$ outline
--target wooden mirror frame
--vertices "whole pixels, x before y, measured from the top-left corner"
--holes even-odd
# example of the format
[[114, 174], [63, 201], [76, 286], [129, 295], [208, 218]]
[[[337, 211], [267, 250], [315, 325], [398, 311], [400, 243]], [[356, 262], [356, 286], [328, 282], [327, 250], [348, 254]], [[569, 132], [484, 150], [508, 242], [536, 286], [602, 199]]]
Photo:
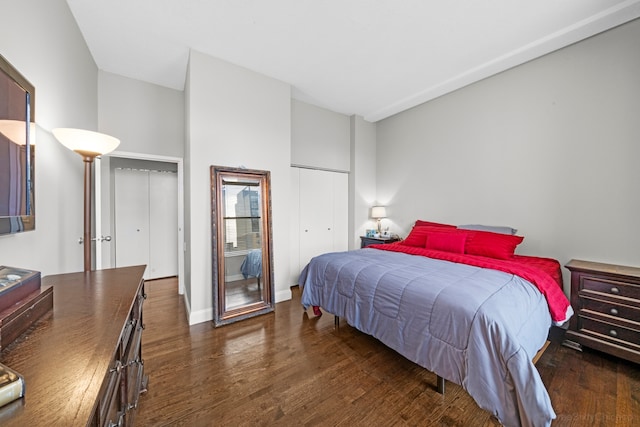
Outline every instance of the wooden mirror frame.
[[[273, 271], [271, 267], [273, 263], [271, 213], [270, 171], [255, 170], [217, 166], [211, 166], [212, 234], [212, 274], [213, 288], [214, 326], [220, 326], [248, 318], [275, 311]], [[224, 220], [223, 195], [222, 190], [225, 180], [236, 181], [258, 181], [260, 190], [261, 224], [260, 249], [262, 250], [262, 284], [261, 289], [262, 299], [236, 308], [226, 309], [225, 251]]]

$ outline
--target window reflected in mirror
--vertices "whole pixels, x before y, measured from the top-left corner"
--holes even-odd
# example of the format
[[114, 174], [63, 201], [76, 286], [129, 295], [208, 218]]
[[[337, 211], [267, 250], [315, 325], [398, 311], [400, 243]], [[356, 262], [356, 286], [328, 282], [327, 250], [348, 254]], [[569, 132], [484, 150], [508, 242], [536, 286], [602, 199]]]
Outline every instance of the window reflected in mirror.
[[244, 305], [258, 302], [263, 300], [261, 289], [262, 263], [261, 234], [262, 236], [259, 181], [241, 182], [223, 181], [222, 189], [224, 204], [223, 220], [224, 224], [223, 230], [225, 247], [225, 299], [226, 309], [230, 310]]

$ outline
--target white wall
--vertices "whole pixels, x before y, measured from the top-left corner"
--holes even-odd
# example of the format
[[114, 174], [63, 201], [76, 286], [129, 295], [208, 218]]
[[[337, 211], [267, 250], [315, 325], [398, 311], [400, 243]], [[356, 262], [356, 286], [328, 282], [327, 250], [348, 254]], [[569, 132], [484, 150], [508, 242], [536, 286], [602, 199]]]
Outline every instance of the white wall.
[[3, 0], [0, 4], [0, 53], [35, 86], [35, 116], [36, 122], [35, 199], [36, 231], [0, 237], [0, 264], [38, 270], [44, 275], [83, 270], [83, 247], [76, 242], [83, 232], [83, 163], [81, 157], [58, 144], [50, 130], [59, 127], [75, 127], [97, 131], [97, 69], [65, 0]]
[[186, 129], [188, 137], [186, 141], [185, 182], [189, 181], [185, 220], [186, 224], [188, 256], [187, 269], [191, 324], [212, 319], [212, 259], [210, 166], [215, 165], [267, 170], [271, 171], [273, 246], [276, 301], [290, 299], [289, 268], [289, 238], [290, 176], [291, 106], [289, 85], [224, 61], [193, 51], [191, 51], [185, 94], [187, 117]]
[[370, 208], [376, 204], [376, 159], [377, 155], [376, 146], [376, 124], [365, 121], [361, 116], [350, 116], [350, 152], [349, 201], [350, 205], [349, 242], [349, 249], [360, 248], [360, 236], [366, 235], [366, 229], [371, 229], [377, 224], [370, 217]]
[[318, 107], [296, 100], [291, 100], [291, 161], [293, 165], [322, 169], [348, 172], [350, 167], [350, 121], [349, 116]]
[[[640, 266], [640, 169], [637, 164], [640, 157], [640, 20], [636, 20], [377, 123], [377, 143], [378, 201], [388, 205], [389, 218], [406, 233], [416, 218], [454, 223], [477, 223], [514, 226], [525, 238], [518, 253], [554, 257], [564, 264], [573, 258]], [[570, 287], [565, 269], [565, 291]]]
[[119, 138], [121, 143], [117, 150], [127, 152], [141, 153], [182, 158], [184, 154], [184, 92], [128, 78], [103, 71], [98, 73], [99, 115], [99, 127], [100, 131]]
[[[127, 156], [138, 155], [144, 158], [159, 159], [183, 159], [184, 153], [185, 123], [184, 92], [102, 71], [98, 71], [98, 107], [99, 131], [119, 138], [121, 142], [117, 149], [117, 153], [123, 153]], [[100, 206], [101, 234], [116, 236], [112, 217], [114, 213], [110, 157], [105, 155], [100, 162], [101, 184], [101, 202]], [[97, 243], [102, 250], [102, 269], [115, 265], [115, 241]], [[184, 285], [184, 277], [180, 277], [180, 285]]]

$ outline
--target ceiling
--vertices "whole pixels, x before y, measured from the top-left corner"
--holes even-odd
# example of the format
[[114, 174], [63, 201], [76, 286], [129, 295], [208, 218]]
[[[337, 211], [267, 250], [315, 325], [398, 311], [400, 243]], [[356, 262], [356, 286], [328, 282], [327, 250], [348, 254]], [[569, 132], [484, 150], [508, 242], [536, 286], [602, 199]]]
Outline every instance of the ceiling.
[[347, 115], [356, 114], [374, 122], [628, 21], [640, 17], [640, 0], [288, 0], [67, 0], [98, 68], [105, 71], [183, 91], [190, 48], [290, 84], [294, 98]]

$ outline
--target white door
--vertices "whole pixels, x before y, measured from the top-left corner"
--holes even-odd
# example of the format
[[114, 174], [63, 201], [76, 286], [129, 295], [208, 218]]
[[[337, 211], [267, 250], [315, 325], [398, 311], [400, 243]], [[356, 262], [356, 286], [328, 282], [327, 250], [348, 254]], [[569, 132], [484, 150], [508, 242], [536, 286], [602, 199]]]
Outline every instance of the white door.
[[300, 169], [299, 176], [300, 260], [300, 267], [303, 268], [314, 256], [329, 252], [348, 250], [348, 174], [329, 171], [306, 169]]
[[149, 267], [149, 172], [126, 169], [116, 169], [114, 173], [115, 213], [115, 266], [120, 267], [146, 264], [145, 279], [148, 279]]
[[176, 173], [128, 169], [114, 169], [115, 215], [115, 261], [116, 267], [147, 264], [144, 276], [145, 280], [174, 276], [178, 275], [178, 259], [177, 178]]
[[177, 177], [175, 173], [151, 171], [149, 175], [150, 239], [149, 264], [148, 271], [150, 278], [156, 278], [176, 276], [178, 272], [178, 237], [177, 226], [178, 222], [177, 197]]
[[326, 171], [306, 169], [300, 169], [300, 265], [305, 266], [311, 258], [322, 253], [331, 252], [333, 247], [333, 185], [331, 177]]

